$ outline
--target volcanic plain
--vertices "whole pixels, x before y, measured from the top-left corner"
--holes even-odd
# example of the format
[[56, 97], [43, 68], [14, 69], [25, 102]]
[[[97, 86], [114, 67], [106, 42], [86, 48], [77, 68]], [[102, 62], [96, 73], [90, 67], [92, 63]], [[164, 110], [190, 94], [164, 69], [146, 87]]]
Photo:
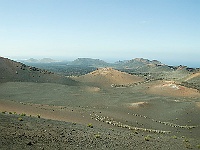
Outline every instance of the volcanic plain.
[[[143, 59], [137, 59], [126, 62], [121, 62], [113, 65], [99, 66], [93, 71], [80, 75], [67, 76], [63, 73], [42, 69], [0, 57], [0, 149], [4, 150], [11, 149], [153, 149], [167, 149], [176, 150], [193, 149], [200, 149], [200, 94], [199, 89], [200, 73], [198, 69], [194, 69], [183, 66], [174, 67], [161, 64], [157, 61], [151, 61]], [[130, 67], [130, 64], [139, 66]]]

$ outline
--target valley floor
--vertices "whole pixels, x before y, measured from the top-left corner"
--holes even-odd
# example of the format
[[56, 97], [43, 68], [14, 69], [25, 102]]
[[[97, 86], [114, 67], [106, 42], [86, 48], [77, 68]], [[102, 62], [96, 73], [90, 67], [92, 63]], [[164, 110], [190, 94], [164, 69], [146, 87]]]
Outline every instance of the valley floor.
[[153, 93], [151, 87], [155, 85], [163, 86], [158, 90], [163, 89], [169, 92], [171, 89], [177, 90], [175, 85], [170, 83], [169, 87], [164, 84], [148, 83], [130, 87], [122, 88], [106, 88], [91, 86], [71, 86], [48, 83], [9, 82], [0, 84], [0, 150], [15, 149], [150, 149], [154, 150], [157, 149], [170, 150], [200, 149], [200, 120], [199, 116], [200, 110], [199, 104], [200, 100], [198, 93], [191, 96], [186, 95], [182, 96], [178, 95], [166, 95], [161, 92]]

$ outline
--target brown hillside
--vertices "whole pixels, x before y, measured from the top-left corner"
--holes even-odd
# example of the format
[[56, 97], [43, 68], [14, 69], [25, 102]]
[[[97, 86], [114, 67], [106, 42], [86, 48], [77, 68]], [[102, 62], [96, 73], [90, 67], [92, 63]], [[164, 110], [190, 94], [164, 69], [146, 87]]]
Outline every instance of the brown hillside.
[[147, 89], [148, 93], [159, 95], [167, 96], [188, 97], [200, 97], [200, 93], [196, 89], [188, 88], [187, 87], [176, 84], [174, 81], [162, 81], [154, 83]]
[[71, 85], [75, 85], [77, 82], [69, 78], [63, 77], [46, 70], [44, 70], [34, 67], [28, 66], [22, 63], [11, 60], [7, 58], [0, 57], [0, 83], [7, 82], [38, 82], [45, 83], [43, 82], [49, 83], [47, 82], [54, 83], [58, 83]]
[[83, 82], [85, 82], [97, 84], [103, 86], [110, 86], [112, 84], [126, 84], [139, 82], [145, 80], [142, 78], [137, 76], [131, 75], [127, 73], [123, 72], [110, 68], [100, 68], [90, 73], [76, 78], [76, 80]]
[[184, 80], [186, 81], [190, 80], [194, 78], [200, 77], [200, 72], [196, 73], [195, 73], [191, 75], [188, 77], [186, 77], [188, 78]]
[[6, 58], [0, 57], [0, 81], [6, 81], [11, 79], [15, 76], [17, 75], [19, 69], [18, 68], [22, 66], [22, 64], [14, 61], [12, 61]]

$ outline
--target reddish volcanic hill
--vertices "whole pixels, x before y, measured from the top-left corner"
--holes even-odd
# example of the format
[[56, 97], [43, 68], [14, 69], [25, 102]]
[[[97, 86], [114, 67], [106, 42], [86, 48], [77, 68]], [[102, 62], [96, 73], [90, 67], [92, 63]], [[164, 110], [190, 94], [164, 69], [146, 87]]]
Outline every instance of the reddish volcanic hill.
[[88, 74], [81, 76], [75, 79], [82, 82], [93, 83], [95, 83], [102, 86], [110, 86], [112, 84], [126, 84], [139, 82], [144, 81], [144, 79], [140, 77], [123, 72], [110, 68], [100, 68]]

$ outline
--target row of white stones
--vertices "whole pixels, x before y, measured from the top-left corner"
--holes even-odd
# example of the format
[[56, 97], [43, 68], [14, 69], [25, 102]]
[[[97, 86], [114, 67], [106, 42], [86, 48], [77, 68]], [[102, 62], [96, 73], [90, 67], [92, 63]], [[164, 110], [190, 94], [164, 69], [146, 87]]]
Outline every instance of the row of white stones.
[[[176, 124], [169, 122], [158, 121], [154, 119], [151, 119], [153, 122], [156, 122], [166, 125], [177, 128], [181, 128], [188, 129], [196, 128], [198, 126], [192, 126], [184, 125], [186, 126]], [[141, 117], [145, 118], [150, 119], [150, 118], [146, 116], [137, 114], [133, 114], [134, 116]]]
[[90, 118], [97, 120], [98, 121], [104, 122], [111, 125], [123, 128], [126, 128], [130, 130], [141, 131], [149, 132], [154, 133], [160, 133], [167, 134], [172, 132], [170, 131], [166, 131], [153, 129], [149, 129], [143, 128], [135, 127], [128, 125], [124, 124], [120, 122], [115, 121], [113, 118], [106, 117], [97, 115], [96, 113], [95, 115]]

